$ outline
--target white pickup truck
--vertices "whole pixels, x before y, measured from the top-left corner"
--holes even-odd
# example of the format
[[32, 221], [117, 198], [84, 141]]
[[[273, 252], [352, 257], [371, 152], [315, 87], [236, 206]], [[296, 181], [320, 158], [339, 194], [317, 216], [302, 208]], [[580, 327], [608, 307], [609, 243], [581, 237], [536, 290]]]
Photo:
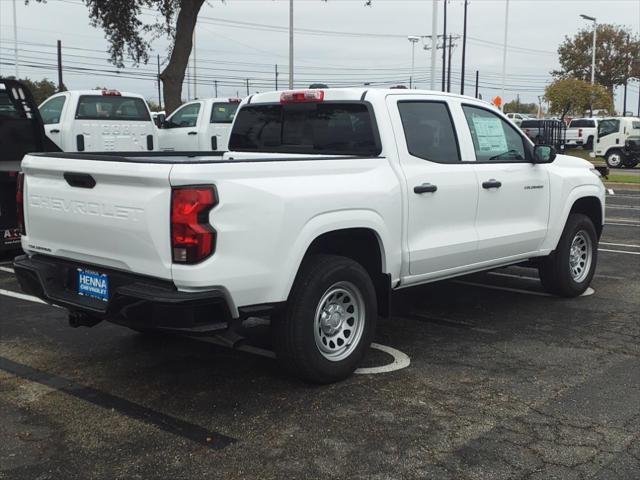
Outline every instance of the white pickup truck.
[[592, 150], [598, 131], [598, 123], [599, 119], [595, 118], [580, 118], [576, 119], [572, 119], [569, 124], [566, 131], [565, 143], [567, 147], [576, 147], [581, 146], [588, 150]]
[[556, 154], [550, 146], [535, 146], [505, 116], [488, 104], [468, 97], [417, 90], [330, 89], [263, 93], [244, 100], [236, 116], [230, 140], [230, 152], [219, 156], [189, 156], [159, 153], [137, 155], [43, 154], [27, 155], [22, 164], [25, 233], [21, 241], [26, 254], [13, 262], [23, 291], [70, 310], [73, 325], [92, 325], [104, 319], [138, 330], [158, 329], [201, 333], [234, 326], [248, 317], [270, 318], [274, 349], [284, 368], [305, 379], [322, 383], [343, 379], [354, 371], [372, 340], [378, 315], [388, 315], [391, 291], [475, 272], [525, 262], [536, 267], [547, 290], [562, 296], [579, 296], [588, 286], [596, 269], [597, 247], [604, 220], [605, 187], [588, 161]]
[[165, 151], [227, 151], [229, 136], [233, 119], [241, 101], [239, 98], [210, 98], [197, 100], [184, 104], [163, 121], [158, 132], [160, 150]]
[[140, 95], [112, 90], [93, 90], [61, 92], [50, 97], [38, 107], [45, 126], [45, 132], [49, 139], [65, 152], [152, 151], [157, 145], [157, 130], [144, 97]]

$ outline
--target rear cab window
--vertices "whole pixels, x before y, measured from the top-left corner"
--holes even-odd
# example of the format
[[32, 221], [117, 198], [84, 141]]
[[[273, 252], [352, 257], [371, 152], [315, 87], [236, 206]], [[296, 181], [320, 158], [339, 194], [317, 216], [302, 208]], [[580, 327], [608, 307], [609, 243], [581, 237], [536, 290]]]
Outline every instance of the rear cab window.
[[239, 106], [239, 102], [218, 102], [213, 104], [211, 114], [210, 123], [225, 124], [230, 124], [232, 123], [236, 113]]
[[523, 121], [520, 126], [522, 128], [539, 128], [540, 126], [540, 121], [538, 120], [523, 120]]
[[595, 121], [593, 120], [583, 119], [580, 119], [576, 120], [572, 120], [570, 123], [569, 128], [595, 128]]
[[245, 105], [238, 111], [229, 141], [229, 150], [236, 151], [276, 153], [373, 156], [380, 155], [381, 146], [372, 108], [365, 102], [330, 101], [329, 102], [288, 104], [253, 104]]
[[79, 120], [106, 120], [129, 121], [152, 121], [144, 99], [134, 97], [97, 95], [80, 95], [78, 103], [75, 118]]

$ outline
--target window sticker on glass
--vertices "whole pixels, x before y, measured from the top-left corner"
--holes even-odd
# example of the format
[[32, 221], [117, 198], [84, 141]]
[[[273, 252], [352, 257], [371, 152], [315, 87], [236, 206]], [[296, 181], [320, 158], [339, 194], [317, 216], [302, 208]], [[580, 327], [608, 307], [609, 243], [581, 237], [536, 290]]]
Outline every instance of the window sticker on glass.
[[480, 152], [503, 152], [508, 150], [507, 141], [500, 119], [496, 117], [492, 118], [474, 116], [472, 120], [477, 137], [478, 144]]

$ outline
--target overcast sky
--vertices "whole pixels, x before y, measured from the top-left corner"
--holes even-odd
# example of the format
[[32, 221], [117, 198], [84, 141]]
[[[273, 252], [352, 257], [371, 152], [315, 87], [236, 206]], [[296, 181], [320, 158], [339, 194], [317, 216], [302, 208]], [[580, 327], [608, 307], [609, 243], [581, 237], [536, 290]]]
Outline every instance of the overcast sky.
[[[314, 82], [323, 82], [333, 85], [373, 82], [408, 82], [411, 74], [411, 47], [406, 35], [431, 35], [432, 0], [373, 0], [373, 7], [364, 6], [366, 0], [294, 0], [296, 29], [295, 68], [297, 87]], [[196, 34], [197, 56], [197, 93], [199, 97], [214, 96], [214, 78], [219, 80], [219, 96], [245, 95], [247, 77], [251, 93], [275, 88], [275, 64], [280, 70], [279, 87], [286, 85], [288, 62], [288, 0], [209, 0], [201, 12]], [[62, 40], [64, 65], [76, 71], [66, 71], [64, 81], [69, 89], [91, 88], [102, 86], [141, 93], [150, 99], [157, 100], [157, 87], [153, 77], [156, 67], [156, 54], [166, 58], [167, 40], [155, 40], [151, 63], [136, 69], [128, 65], [126, 71], [118, 75], [107, 61], [107, 45], [102, 31], [89, 25], [86, 7], [78, 0], [49, 0], [45, 5], [32, 2], [27, 6], [20, 0], [16, 0], [20, 74], [35, 79], [46, 77], [55, 80], [55, 42]], [[582, 13], [597, 17], [598, 22], [625, 25], [637, 33], [640, 28], [640, 0], [511, 0], [508, 28], [507, 84], [506, 101], [520, 95], [521, 100], [535, 102], [550, 79], [549, 72], [558, 66], [556, 49], [562, 38], [590, 25], [578, 16]], [[470, 0], [469, 10], [466, 93], [473, 94], [475, 71], [480, 71], [480, 91], [487, 100], [500, 93], [505, 12], [505, 0]], [[0, 75], [14, 74], [13, 57], [13, 21], [12, 0], [0, 0]], [[418, 86], [428, 87], [430, 55], [419, 43], [416, 49], [416, 78]], [[463, 0], [451, 0], [448, 5], [448, 33], [462, 36]], [[454, 40], [455, 46], [452, 61], [452, 91], [460, 92], [461, 40]], [[627, 109], [636, 112], [638, 103], [638, 82], [630, 84]], [[439, 5], [438, 35], [443, 33], [443, 1]], [[184, 97], [193, 96], [193, 87], [185, 88]], [[149, 20], [155, 14], [145, 10], [142, 19]], [[622, 96], [620, 88], [616, 103], [621, 110]], [[437, 76], [439, 89], [441, 71], [439, 58]]]

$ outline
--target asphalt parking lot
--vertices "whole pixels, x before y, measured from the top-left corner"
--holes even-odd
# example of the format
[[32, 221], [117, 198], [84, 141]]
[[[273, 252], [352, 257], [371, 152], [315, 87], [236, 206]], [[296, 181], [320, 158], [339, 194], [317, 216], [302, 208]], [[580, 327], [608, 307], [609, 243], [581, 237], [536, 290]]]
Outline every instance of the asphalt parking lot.
[[375, 348], [370, 351], [359, 373], [342, 383], [320, 387], [306, 385], [286, 376], [264, 348], [238, 352], [203, 339], [167, 336], [148, 337], [104, 322], [93, 328], [71, 329], [63, 310], [19, 297], [8, 256], [0, 264], [0, 478], [5, 479], [299, 478], [570, 479], [639, 479], [640, 471], [640, 191], [619, 190], [608, 198], [607, 218], [592, 295], [569, 300], [544, 295], [533, 270], [515, 267], [418, 288], [395, 295], [393, 318], [380, 320]]

